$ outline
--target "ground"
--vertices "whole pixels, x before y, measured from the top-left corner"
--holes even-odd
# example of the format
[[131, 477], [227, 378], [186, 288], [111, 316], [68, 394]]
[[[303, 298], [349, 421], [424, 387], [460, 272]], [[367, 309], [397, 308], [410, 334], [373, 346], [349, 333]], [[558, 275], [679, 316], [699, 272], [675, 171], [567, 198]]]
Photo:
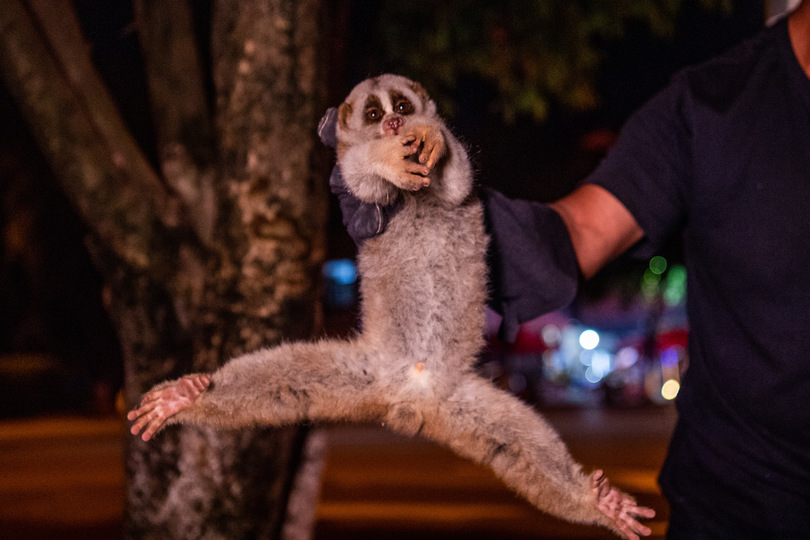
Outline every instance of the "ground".
[[[422, 439], [405, 439], [373, 426], [329, 426], [329, 449], [318, 512], [315, 540], [369, 540], [383, 537], [393, 540], [417, 539], [470, 540], [494, 538], [501, 540], [579, 540], [616, 538], [605, 531], [568, 524], [541, 514], [506, 489], [487, 469], [470, 463]], [[116, 416], [93, 418], [71, 416], [54, 416], [29, 419], [0, 421], [0, 461], [5, 465], [0, 480], [0, 529], [11, 538], [26, 540], [53, 538], [91, 540], [119, 538], [124, 504], [123, 465], [124, 440], [128, 435], [126, 421]], [[575, 458], [589, 468], [603, 468], [613, 484], [635, 494], [643, 505], [653, 507], [659, 515], [649, 523], [655, 539], [663, 539], [668, 511], [656, 484], [657, 471], [663, 461], [675, 416], [672, 406], [623, 410], [592, 408], [542, 411], [563, 436]]]

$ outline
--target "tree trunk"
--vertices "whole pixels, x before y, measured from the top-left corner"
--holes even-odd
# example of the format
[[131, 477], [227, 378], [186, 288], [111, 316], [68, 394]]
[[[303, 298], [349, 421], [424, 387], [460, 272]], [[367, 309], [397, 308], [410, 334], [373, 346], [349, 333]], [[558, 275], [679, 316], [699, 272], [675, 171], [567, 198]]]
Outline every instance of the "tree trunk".
[[[316, 125], [323, 107], [318, 82], [318, 2], [314, 0], [218, 0], [213, 4], [211, 48], [214, 100], [212, 115], [204, 92], [204, 71], [194, 41], [191, 12], [186, 2], [135, 1], [136, 23], [145, 61], [161, 171], [156, 173], [128, 134], [89, 59], [75, 15], [67, 2], [3, 0], [0, 10], [0, 65], [7, 83], [70, 198], [92, 230], [91, 250], [105, 277], [108, 306], [122, 343], [127, 401], [132, 406], [144, 390], [159, 381], [193, 371], [209, 371], [235, 355], [280, 341], [308, 338], [320, 324], [318, 270], [324, 254], [325, 182], [317, 164]], [[148, 443], [130, 437], [127, 454], [128, 501], [124, 534], [131, 538], [281, 538], [287, 506], [307, 432], [299, 427], [231, 431], [192, 427], [172, 427]]]

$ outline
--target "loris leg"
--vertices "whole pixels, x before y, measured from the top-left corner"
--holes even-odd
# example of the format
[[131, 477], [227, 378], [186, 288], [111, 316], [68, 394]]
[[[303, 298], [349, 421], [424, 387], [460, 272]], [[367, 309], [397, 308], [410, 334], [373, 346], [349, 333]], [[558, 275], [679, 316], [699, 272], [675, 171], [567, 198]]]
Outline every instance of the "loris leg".
[[650, 534], [650, 529], [637, 522], [636, 517], [654, 517], [654, 511], [638, 506], [632, 498], [610, 487], [600, 470], [591, 477], [583, 473], [553, 429], [534, 411], [515, 397], [494, 387], [488, 382], [474, 375], [467, 375], [449, 398], [441, 401], [435, 414], [427, 414], [421, 433], [427, 437], [447, 445], [460, 455], [489, 466], [508, 485], [540, 509], [570, 521], [601, 524], [631, 539]]
[[383, 403], [375, 375], [365, 368], [365, 353], [356, 343], [341, 341], [323, 341], [315, 343], [294, 343], [259, 351], [231, 360], [211, 375], [192, 375], [158, 385], [146, 393], [139, 406], [128, 414], [128, 419], [135, 422], [130, 431], [136, 435], [142, 432], [142, 438], [147, 441], [165, 425], [178, 422], [211, 424], [221, 427], [239, 427], [253, 425], [280, 425], [306, 421], [331, 420], [381, 420], [388, 408]]

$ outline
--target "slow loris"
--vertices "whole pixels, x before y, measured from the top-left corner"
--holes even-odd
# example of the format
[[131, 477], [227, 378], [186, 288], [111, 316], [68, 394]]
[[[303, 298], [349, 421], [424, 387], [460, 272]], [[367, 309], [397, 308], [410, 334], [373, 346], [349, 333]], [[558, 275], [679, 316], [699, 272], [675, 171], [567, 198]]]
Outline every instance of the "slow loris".
[[337, 157], [348, 189], [363, 202], [387, 204], [401, 197], [402, 209], [393, 217], [383, 233], [364, 242], [358, 254], [362, 302], [362, 333], [351, 339], [285, 344], [232, 359], [211, 375], [193, 374], [154, 387], [127, 417], [135, 422], [130, 431], [148, 441], [165, 423], [204, 423], [225, 427], [279, 425], [306, 421], [377, 421], [398, 432], [421, 435], [449, 447], [462, 456], [489, 466], [504, 482], [540, 509], [570, 521], [602, 525], [631, 539], [651, 532], [635, 518], [654, 516], [653, 510], [637, 506], [632, 498], [610, 487], [600, 470], [587, 477], [550, 426], [533, 409], [475, 373], [474, 364], [482, 345], [487, 284], [486, 247], [482, 205], [472, 194], [472, 172], [466, 151], [438, 117], [434, 103], [419, 84], [397, 75], [384, 75], [359, 83], [338, 110]]

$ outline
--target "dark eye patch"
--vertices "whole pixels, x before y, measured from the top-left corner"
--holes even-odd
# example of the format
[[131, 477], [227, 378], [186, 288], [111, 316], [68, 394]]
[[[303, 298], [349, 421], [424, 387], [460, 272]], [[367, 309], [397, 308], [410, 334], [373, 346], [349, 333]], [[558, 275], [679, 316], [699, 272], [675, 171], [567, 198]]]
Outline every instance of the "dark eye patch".
[[412, 102], [403, 94], [395, 90], [390, 90], [389, 96], [393, 105], [393, 112], [398, 114], [405, 115], [413, 114], [415, 112], [415, 108]]
[[384, 116], [384, 112], [382, 102], [377, 96], [372, 94], [367, 97], [364, 107], [364, 120], [365, 124], [372, 124], [380, 122]]

